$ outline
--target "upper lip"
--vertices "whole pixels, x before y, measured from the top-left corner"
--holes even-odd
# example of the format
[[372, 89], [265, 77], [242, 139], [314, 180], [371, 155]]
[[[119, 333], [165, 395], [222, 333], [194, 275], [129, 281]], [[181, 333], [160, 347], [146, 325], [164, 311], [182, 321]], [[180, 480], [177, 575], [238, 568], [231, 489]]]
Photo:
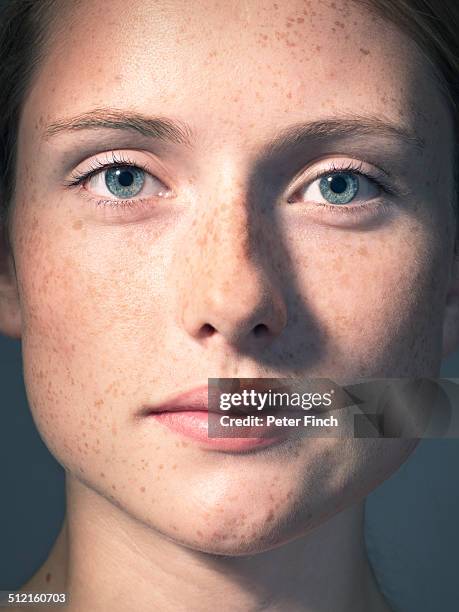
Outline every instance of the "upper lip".
[[208, 385], [204, 385], [175, 395], [160, 404], [156, 404], [146, 407], [146, 413], [173, 411], [195, 411], [197, 410], [208, 411]]
[[[209, 406], [208, 398], [209, 388], [206, 384], [175, 395], [163, 402], [142, 407], [142, 414], [146, 415], [153, 413], [183, 411], [208, 411], [222, 414], [217, 405]], [[240, 392], [246, 389], [253, 390], [261, 392], [273, 389], [273, 385], [266, 382], [262, 379], [241, 379], [242, 381], [234, 392]], [[280, 386], [284, 392], [288, 392], [288, 386], [283, 382]], [[216, 389], [216, 387], [210, 387], [210, 389]]]

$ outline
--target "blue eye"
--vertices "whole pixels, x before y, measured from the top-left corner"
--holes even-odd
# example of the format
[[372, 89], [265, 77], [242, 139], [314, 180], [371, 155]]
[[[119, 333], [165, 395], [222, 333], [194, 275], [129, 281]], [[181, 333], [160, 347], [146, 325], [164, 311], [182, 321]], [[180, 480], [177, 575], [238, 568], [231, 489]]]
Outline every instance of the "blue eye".
[[141, 192], [145, 182], [145, 172], [139, 168], [132, 166], [124, 166], [122, 167], [113, 167], [105, 170], [105, 183], [112, 195], [121, 198], [130, 198], [136, 196]]
[[345, 173], [336, 173], [325, 176], [320, 179], [319, 188], [322, 195], [327, 201], [333, 204], [346, 204], [353, 200], [359, 190], [359, 178], [355, 175], [347, 172]]
[[335, 207], [343, 206], [350, 203], [364, 202], [372, 199], [376, 197], [380, 194], [381, 189], [377, 180], [355, 170], [339, 170], [335, 169], [333, 170], [319, 174], [314, 180], [310, 180], [304, 187], [300, 189], [301, 200], [311, 202], [322, 204], [331, 205]]
[[83, 172], [75, 172], [72, 176], [72, 180], [66, 184], [71, 187], [82, 186], [92, 195], [106, 198], [110, 195], [110, 199], [105, 201], [113, 206], [119, 201], [137, 201], [140, 197], [170, 197], [170, 192], [161, 180], [142, 167], [129, 163], [105, 163], [96, 159], [91, 169]]

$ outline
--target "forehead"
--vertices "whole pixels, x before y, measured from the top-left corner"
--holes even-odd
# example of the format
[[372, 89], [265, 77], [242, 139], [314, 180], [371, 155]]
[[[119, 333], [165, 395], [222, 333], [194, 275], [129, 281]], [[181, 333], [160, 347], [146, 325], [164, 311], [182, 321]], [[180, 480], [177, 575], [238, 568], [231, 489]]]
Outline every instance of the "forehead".
[[61, 13], [64, 27], [56, 31], [25, 107], [24, 120], [44, 122], [86, 111], [99, 106], [136, 110], [143, 113], [172, 115], [195, 125], [203, 138], [217, 136], [223, 141], [250, 139], [251, 135], [272, 126], [306, 119], [313, 120], [335, 113], [381, 116], [408, 127], [425, 136], [433, 116], [442, 121], [440, 96], [414, 43], [395, 27], [356, 2], [310, 0], [266, 1], [216, 0], [187, 1], [115, 0], [80, 0], [71, 10]]

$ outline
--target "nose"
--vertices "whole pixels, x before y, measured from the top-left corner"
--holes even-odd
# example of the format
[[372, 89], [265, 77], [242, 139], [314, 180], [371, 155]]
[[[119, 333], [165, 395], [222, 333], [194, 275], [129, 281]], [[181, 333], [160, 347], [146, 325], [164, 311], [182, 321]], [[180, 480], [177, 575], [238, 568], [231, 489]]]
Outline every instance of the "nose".
[[225, 342], [240, 349], [244, 348], [264, 347], [275, 340], [287, 324], [287, 309], [281, 286], [280, 278], [273, 261], [275, 250], [270, 242], [273, 236], [272, 220], [264, 220], [261, 215], [250, 211], [246, 197], [235, 197], [208, 208], [194, 224], [196, 231], [194, 239], [186, 242], [187, 256], [181, 260], [188, 262], [181, 283], [180, 299], [182, 324], [189, 335], [198, 340]]

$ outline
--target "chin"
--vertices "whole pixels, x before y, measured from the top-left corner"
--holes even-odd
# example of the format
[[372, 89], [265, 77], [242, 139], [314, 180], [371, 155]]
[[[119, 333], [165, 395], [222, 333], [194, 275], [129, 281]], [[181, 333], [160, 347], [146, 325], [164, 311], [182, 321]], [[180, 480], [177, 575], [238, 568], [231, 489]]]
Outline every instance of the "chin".
[[186, 524], [175, 523], [172, 530], [167, 529], [166, 537], [174, 542], [200, 552], [217, 555], [236, 556], [253, 555], [277, 548], [310, 532], [321, 521], [313, 520], [312, 514], [303, 503], [297, 502], [287, 506], [278, 503], [273, 506], [258, 507], [252, 503], [245, 506], [241, 512], [209, 512], [205, 520], [190, 522]]
[[301, 536], [290, 537], [284, 536], [274, 529], [264, 532], [254, 533], [248, 532], [244, 533], [239, 530], [215, 531], [209, 536], [206, 535], [198, 536], [193, 540], [187, 539], [180, 540], [177, 536], [169, 538], [175, 542], [194, 550], [208, 554], [224, 556], [236, 557], [259, 554], [279, 547], [291, 540]]

